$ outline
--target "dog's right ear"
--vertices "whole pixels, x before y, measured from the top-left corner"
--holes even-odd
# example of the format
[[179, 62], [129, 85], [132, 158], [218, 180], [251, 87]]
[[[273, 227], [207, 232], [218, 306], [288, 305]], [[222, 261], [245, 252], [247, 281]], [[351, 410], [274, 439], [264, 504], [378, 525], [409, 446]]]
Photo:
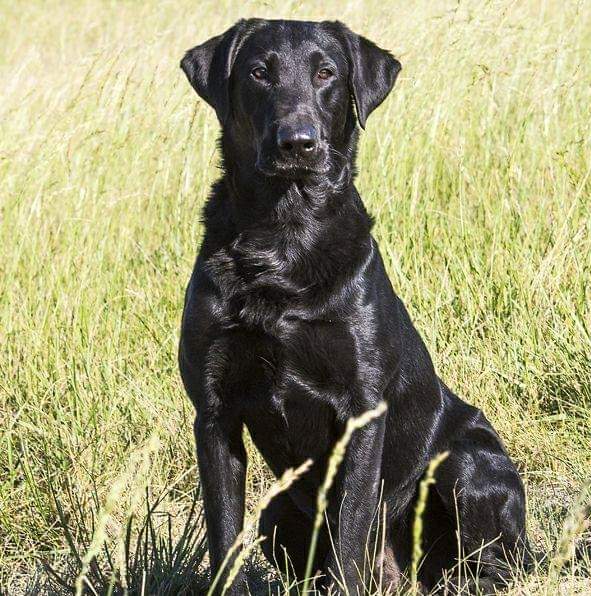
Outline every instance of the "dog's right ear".
[[200, 97], [214, 108], [221, 124], [225, 123], [231, 111], [229, 86], [230, 74], [248, 22], [244, 20], [240, 20], [223, 34], [216, 36], [201, 44], [187, 51], [180, 64], [189, 81]]

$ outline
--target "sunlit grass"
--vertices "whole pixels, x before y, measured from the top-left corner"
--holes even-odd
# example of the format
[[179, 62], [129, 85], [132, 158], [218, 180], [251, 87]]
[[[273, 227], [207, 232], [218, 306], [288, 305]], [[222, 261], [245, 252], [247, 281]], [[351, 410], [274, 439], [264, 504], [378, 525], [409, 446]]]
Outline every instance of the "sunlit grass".
[[[160, 447], [150, 457], [149, 473], [110, 511], [105, 540], [117, 541], [126, 526], [131, 497], [145, 481], [154, 495], [164, 495], [157, 508], [170, 522], [171, 544], [181, 537], [190, 512], [196, 480], [192, 431], [192, 409], [181, 388], [175, 359], [183, 294], [201, 234], [200, 210], [216, 175], [217, 120], [194, 94], [177, 65], [185, 49], [249, 15], [339, 19], [393, 51], [404, 65], [393, 95], [370, 119], [361, 141], [358, 187], [376, 221], [375, 232], [393, 282], [426, 341], [442, 377], [465, 399], [485, 409], [523, 473], [529, 498], [531, 537], [556, 562], [541, 567], [517, 589], [524, 593], [585, 593], [591, 564], [577, 536], [589, 541], [587, 498], [576, 501], [589, 477], [591, 430], [591, 4], [587, 1], [352, 2], [122, 1], [0, 2], [0, 563], [0, 586], [15, 594], [33, 582], [39, 560], [59, 564], [70, 551], [55, 500], [61, 503], [82, 556], [91, 539], [77, 532], [71, 493], [79, 496], [87, 515], [100, 515], [118, 479], [127, 476], [134, 453], [154, 435]], [[249, 447], [248, 508], [253, 513], [271, 478], [255, 450]]]

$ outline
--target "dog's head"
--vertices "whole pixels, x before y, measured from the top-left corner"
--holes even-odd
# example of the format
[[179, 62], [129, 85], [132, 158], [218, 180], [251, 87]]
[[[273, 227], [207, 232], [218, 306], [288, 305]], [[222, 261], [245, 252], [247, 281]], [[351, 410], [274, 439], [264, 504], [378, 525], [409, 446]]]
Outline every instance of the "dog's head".
[[351, 156], [344, 155], [355, 128], [355, 117], [363, 129], [370, 113], [381, 104], [392, 88], [401, 67], [399, 62], [386, 51], [337, 22], [311, 22], [250, 19], [240, 21], [227, 31], [188, 51], [180, 64], [196, 92], [214, 108], [226, 135], [244, 151], [240, 157], [264, 175], [297, 178], [327, 173]]

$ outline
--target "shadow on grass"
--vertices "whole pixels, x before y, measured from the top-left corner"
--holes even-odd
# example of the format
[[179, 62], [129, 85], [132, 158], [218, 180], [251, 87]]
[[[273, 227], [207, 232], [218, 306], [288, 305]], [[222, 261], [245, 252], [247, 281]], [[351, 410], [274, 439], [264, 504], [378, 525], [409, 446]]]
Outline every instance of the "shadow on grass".
[[[123, 536], [119, 541], [106, 540], [86, 569], [82, 594], [121, 596], [165, 596], [206, 595], [209, 583], [209, 574], [206, 561], [207, 543], [199, 490], [198, 486], [191, 495], [191, 505], [176, 515], [160, 510], [166, 493], [155, 499], [145, 490], [145, 512], [141, 515], [130, 516], [125, 524]], [[61, 498], [52, 490], [55, 511], [67, 548], [67, 554], [52, 563], [43, 562], [30, 580], [24, 593], [28, 596], [58, 596], [75, 594], [77, 580], [83, 568], [83, 560], [90, 547], [100, 521], [100, 504], [95, 490], [89, 499], [81, 499], [69, 484], [61, 489]], [[245, 567], [251, 594], [269, 594], [278, 593], [268, 567], [251, 559]]]
[[[85, 574], [83, 593], [102, 595], [152, 595], [165, 596], [206, 593], [208, 582], [204, 561], [207, 550], [206, 536], [200, 502], [200, 492], [197, 488], [193, 493], [190, 508], [177, 515], [159, 510], [165, 495], [152, 500], [147, 490], [145, 497], [145, 514], [130, 516], [126, 522], [122, 538], [114, 543], [106, 540], [95, 557], [90, 561]], [[63, 501], [53, 492], [53, 500], [60, 527], [68, 547], [68, 554], [56, 562], [44, 562], [40, 573], [31, 582], [26, 594], [42, 594], [59, 596], [76, 593], [76, 581], [83, 569], [83, 559], [88, 551], [100, 521], [99, 499], [95, 493], [91, 497], [91, 503], [85, 502], [67, 486]]]

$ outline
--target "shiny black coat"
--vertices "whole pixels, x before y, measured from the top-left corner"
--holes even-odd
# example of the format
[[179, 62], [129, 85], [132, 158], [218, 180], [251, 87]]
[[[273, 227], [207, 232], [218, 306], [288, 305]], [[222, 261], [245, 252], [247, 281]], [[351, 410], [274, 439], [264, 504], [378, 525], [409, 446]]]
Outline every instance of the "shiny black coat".
[[[215, 185], [204, 211], [205, 234], [186, 294], [179, 358], [184, 385], [196, 408], [195, 435], [204, 500], [212, 569], [214, 576], [243, 524], [246, 459], [242, 438], [244, 425], [275, 475], [312, 457], [313, 469], [271, 504], [263, 517], [260, 530], [269, 537], [262, 548], [271, 562], [281, 567], [285, 547], [297, 574], [303, 574], [317, 490], [324, 476], [327, 458], [349, 419], [386, 400], [388, 413], [354, 433], [330, 496], [328, 518], [336, 548], [332, 550], [324, 527], [315, 563], [325, 574], [325, 584], [335, 579], [351, 591], [360, 586], [366, 546], [380, 495], [387, 507], [386, 550], [379, 562], [389, 582], [396, 583], [410, 560], [412, 515], [418, 484], [431, 457], [447, 449], [451, 453], [439, 469], [426, 514], [425, 549], [429, 554], [421, 569], [422, 584], [431, 588], [457, 560], [456, 511], [466, 555], [486, 544], [479, 556], [480, 586], [500, 585], [509, 574], [506, 553], [518, 553], [525, 544], [525, 504], [523, 486], [495, 431], [480, 411], [458, 399], [438, 378], [426, 348], [389, 281], [376, 241], [371, 234], [372, 222], [353, 183], [357, 128], [388, 94], [401, 67], [387, 52], [336, 23], [315, 23], [243, 20], [229, 31], [188, 52], [181, 65], [197, 92], [216, 109], [222, 128], [223, 176]], [[286, 134], [297, 140], [304, 134], [311, 152], [286, 150], [280, 145]], [[231, 589], [235, 593], [245, 592], [245, 579], [240, 574]]]

